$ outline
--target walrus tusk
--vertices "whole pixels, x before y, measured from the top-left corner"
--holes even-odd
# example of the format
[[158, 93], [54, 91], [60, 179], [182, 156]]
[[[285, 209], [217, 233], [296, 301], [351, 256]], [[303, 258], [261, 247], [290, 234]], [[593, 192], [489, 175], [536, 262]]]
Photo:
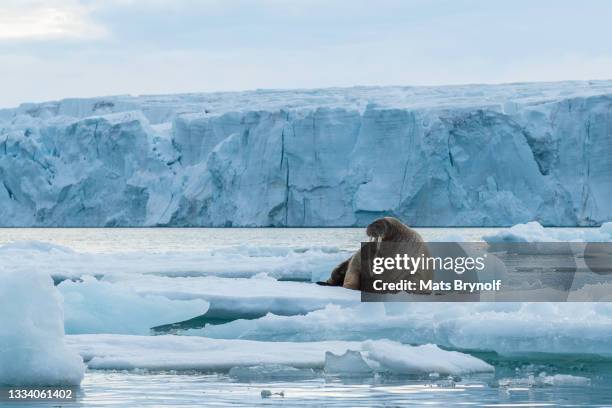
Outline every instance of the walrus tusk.
[[377, 253], [380, 249], [380, 248], [382, 241], [382, 236], [380, 236], [376, 238], [376, 247]]

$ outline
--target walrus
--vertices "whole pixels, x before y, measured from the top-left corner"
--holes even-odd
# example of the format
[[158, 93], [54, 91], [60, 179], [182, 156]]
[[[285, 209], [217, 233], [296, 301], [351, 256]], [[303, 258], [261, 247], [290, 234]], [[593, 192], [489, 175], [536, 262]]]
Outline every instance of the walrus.
[[[406, 242], [405, 246], [412, 255], [430, 257], [429, 251], [421, 236], [417, 232], [401, 222], [399, 219], [392, 217], [385, 217], [376, 220], [367, 226], [366, 233], [369, 238], [378, 242]], [[361, 287], [360, 283], [361, 279], [361, 248], [356, 253], [333, 269], [330, 278], [326, 281], [316, 282], [321, 285], [334, 286], [342, 286], [349, 289], [359, 290]], [[422, 279], [424, 280], [431, 279], [431, 271], [425, 270], [419, 270], [411, 277], [416, 280]]]

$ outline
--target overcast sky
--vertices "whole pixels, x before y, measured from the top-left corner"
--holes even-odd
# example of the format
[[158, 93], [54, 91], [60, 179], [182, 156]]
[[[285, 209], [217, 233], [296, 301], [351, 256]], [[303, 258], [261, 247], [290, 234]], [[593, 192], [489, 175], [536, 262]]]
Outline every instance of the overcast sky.
[[612, 1], [427, 0], [122, 0], [0, 0], [0, 107], [15, 106], [22, 102], [102, 95], [167, 93], [266, 88], [301, 88], [364, 85], [424, 85], [612, 78]]

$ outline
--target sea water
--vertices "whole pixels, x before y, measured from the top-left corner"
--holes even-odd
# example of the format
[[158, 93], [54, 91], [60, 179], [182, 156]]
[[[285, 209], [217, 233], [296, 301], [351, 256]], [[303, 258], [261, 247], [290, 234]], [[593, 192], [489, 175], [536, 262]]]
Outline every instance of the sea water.
[[[239, 381], [225, 373], [183, 372], [111, 371], [88, 370], [74, 402], [62, 403], [63, 406], [120, 406], [125, 407], [150, 406], [163, 407], [186, 406], [271, 405], [294, 406], [324, 405], [329, 406], [422, 406], [426, 405], [451, 406], [612, 406], [612, 359], [582, 354], [578, 349], [575, 354], [556, 355], [543, 353], [513, 357], [475, 351], [471, 353], [495, 366], [495, 373], [450, 378], [424, 377], [389, 377], [382, 375], [360, 378], [336, 377], [317, 370], [315, 378], [305, 380]], [[149, 254], [181, 253], [192, 254], [199, 251], [251, 247], [284, 248], [332, 248], [349, 251], [356, 249], [361, 241], [366, 239], [362, 228], [242, 229], [176, 229], [172, 228], [130, 229], [75, 229], [0, 229], [0, 245], [26, 241], [46, 242], [81, 253], [106, 255], [108, 260], [118, 254], [135, 253], [144, 258]], [[437, 240], [443, 237], [460, 237], [465, 241], [480, 241], [483, 235], [496, 232], [494, 228], [429, 228], [418, 230], [426, 240]], [[10, 403], [3, 401], [3, 406], [32, 406], [33, 402]], [[58, 406], [58, 402], [49, 402], [42, 405]]]

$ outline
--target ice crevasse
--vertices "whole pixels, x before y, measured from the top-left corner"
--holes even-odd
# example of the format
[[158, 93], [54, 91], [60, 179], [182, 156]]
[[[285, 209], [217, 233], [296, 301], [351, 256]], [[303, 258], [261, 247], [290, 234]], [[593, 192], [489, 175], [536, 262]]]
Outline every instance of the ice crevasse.
[[361, 226], [382, 215], [394, 215], [414, 226], [503, 226], [536, 220], [545, 225], [570, 226], [595, 226], [612, 219], [612, 144], [612, 82], [606, 81], [431, 87], [368, 87], [151, 96], [123, 96], [55, 101], [0, 110], [0, 219], [4, 226], [153, 226]]

